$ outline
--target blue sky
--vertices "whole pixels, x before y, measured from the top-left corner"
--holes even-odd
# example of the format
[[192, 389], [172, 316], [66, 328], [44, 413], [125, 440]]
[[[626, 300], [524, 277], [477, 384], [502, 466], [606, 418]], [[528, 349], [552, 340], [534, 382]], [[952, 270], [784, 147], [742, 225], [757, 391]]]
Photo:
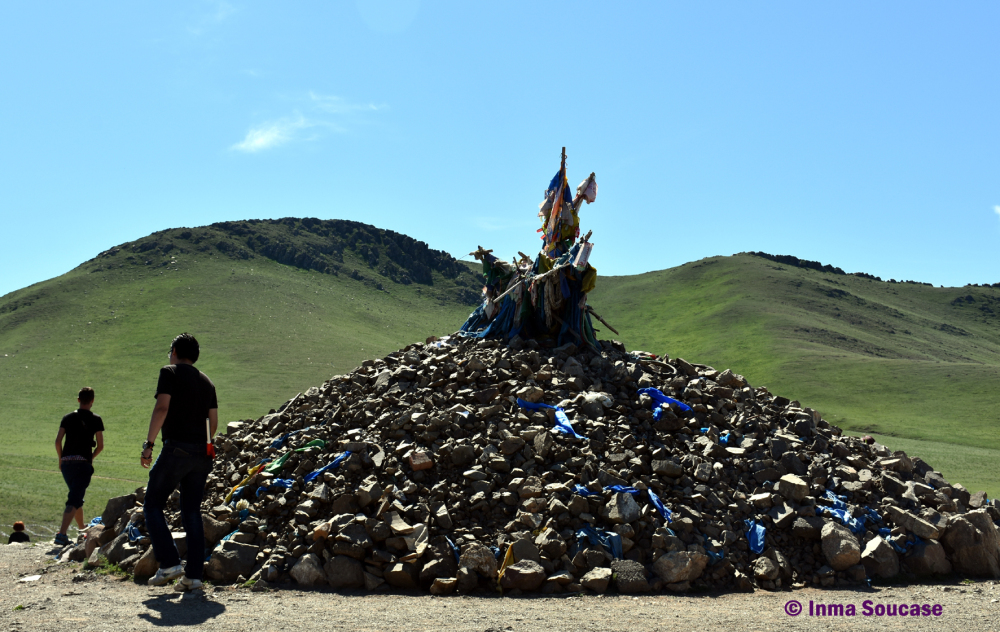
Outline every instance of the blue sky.
[[633, 274], [748, 250], [794, 255], [880, 276], [950, 285], [1000, 282], [1000, 4], [993, 2], [766, 3], [440, 2], [409, 0], [255, 3], [190, 1], [0, 4], [0, 231], [0, 295], [63, 273], [104, 250], [161, 229], [239, 219], [296, 216], [353, 219], [408, 234], [460, 257], [482, 245], [505, 257], [538, 249], [536, 207], [566, 145], [571, 184], [597, 172], [598, 201], [582, 210], [582, 229], [595, 231], [592, 261], [601, 274]]

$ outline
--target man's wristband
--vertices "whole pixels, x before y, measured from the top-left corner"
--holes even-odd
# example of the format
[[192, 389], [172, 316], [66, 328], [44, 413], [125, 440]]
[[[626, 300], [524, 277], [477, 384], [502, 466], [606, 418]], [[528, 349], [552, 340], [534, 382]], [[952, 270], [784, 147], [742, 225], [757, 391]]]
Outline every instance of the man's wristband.
[[147, 440], [143, 442], [142, 450], [144, 451], [147, 449], [151, 449], [154, 447], [155, 443]]

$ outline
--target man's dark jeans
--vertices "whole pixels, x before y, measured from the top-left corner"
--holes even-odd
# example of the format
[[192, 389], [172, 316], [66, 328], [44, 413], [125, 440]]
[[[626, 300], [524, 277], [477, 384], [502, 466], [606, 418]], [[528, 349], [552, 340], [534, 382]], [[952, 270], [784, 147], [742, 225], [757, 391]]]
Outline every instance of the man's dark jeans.
[[86, 461], [62, 461], [60, 469], [63, 477], [68, 487], [68, 493], [65, 511], [68, 512], [83, 507], [85, 493], [90, 484], [94, 469], [91, 463]]
[[187, 552], [186, 577], [193, 579], [202, 579], [205, 554], [204, 528], [200, 511], [206, 481], [212, 467], [212, 459], [206, 455], [206, 445], [175, 442], [167, 440], [164, 445], [159, 456], [151, 469], [144, 502], [144, 510], [147, 530], [151, 539], [155, 558], [162, 569], [180, 564], [180, 557], [173, 540], [163, 512], [167, 499], [176, 488], [180, 486], [180, 508], [182, 521], [186, 534]]

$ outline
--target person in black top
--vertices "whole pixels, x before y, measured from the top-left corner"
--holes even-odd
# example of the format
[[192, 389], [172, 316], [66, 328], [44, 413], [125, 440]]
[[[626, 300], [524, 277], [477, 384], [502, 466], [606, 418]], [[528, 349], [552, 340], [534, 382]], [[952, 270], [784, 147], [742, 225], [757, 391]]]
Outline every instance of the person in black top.
[[[218, 424], [216, 389], [211, 380], [193, 366], [200, 354], [198, 342], [191, 334], [183, 333], [172, 341], [169, 356], [170, 364], [161, 368], [155, 396], [156, 400], [139, 463], [146, 468], [150, 467], [155, 439], [162, 429], [164, 445], [150, 473], [144, 501], [146, 525], [160, 570], [147, 581], [151, 585], [161, 585], [185, 575], [174, 587], [179, 591], [201, 588], [205, 551], [204, 531], [201, 514], [201, 505], [206, 481], [212, 467], [212, 458], [208, 449]], [[180, 510], [187, 541], [187, 564], [183, 567], [164, 515], [164, 507], [168, 498], [179, 485], [180, 489]]]
[[55, 443], [60, 469], [69, 491], [60, 529], [53, 540], [58, 546], [71, 544], [65, 532], [75, 516], [80, 529], [84, 527], [82, 508], [85, 492], [90, 483], [94, 470], [91, 462], [103, 449], [103, 435], [104, 427], [102, 419], [91, 411], [95, 396], [93, 388], [85, 387], [79, 391], [78, 397], [79, 409], [62, 418]]
[[23, 542], [30, 542], [30, 538], [25, 531], [25, 526], [22, 521], [18, 521], [13, 524], [13, 531], [9, 537], [8, 544]]

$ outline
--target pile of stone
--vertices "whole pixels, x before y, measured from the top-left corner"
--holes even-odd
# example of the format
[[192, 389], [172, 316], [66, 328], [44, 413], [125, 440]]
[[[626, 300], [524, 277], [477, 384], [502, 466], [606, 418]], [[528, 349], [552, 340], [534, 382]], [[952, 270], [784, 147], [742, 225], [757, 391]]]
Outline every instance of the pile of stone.
[[[557, 593], [613, 590], [623, 593], [691, 589], [745, 590], [841, 585], [905, 574], [916, 576], [955, 572], [975, 576], [1000, 577], [995, 502], [949, 482], [924, 462], [862, 438], [845, 436], [813, 410], [749, 384], [741, 375], [675, 359], [628, 351], [618, 342], [601, 342], [601, 349], [540, 348], [536, 342], [454, 338], [410, 346], [308, 390], [260, 419], [232, 423], [216, 443], [218, 455], [206, 494], [204, 525], [211, 555], [205, 574], [216, 583], [253, 580], [257, 588], [284, 583], [340, 589], [428, 589], [433, 593], [488, 591]], [[65, 555], [98, 564], [103, 556], [140, 577], [156, 571], [141, 511], [142, 489], [110, 502], [91, 538]], [[174, 494], [169, 518], [182, 552], [185, 541]], [[555, 431], [557, 417], [570, 422], [573, 434]], [[676, 401], [659, 406], [648, 388]], [[562, 409], [532, 408], [524, 403], [544, 403]]]

